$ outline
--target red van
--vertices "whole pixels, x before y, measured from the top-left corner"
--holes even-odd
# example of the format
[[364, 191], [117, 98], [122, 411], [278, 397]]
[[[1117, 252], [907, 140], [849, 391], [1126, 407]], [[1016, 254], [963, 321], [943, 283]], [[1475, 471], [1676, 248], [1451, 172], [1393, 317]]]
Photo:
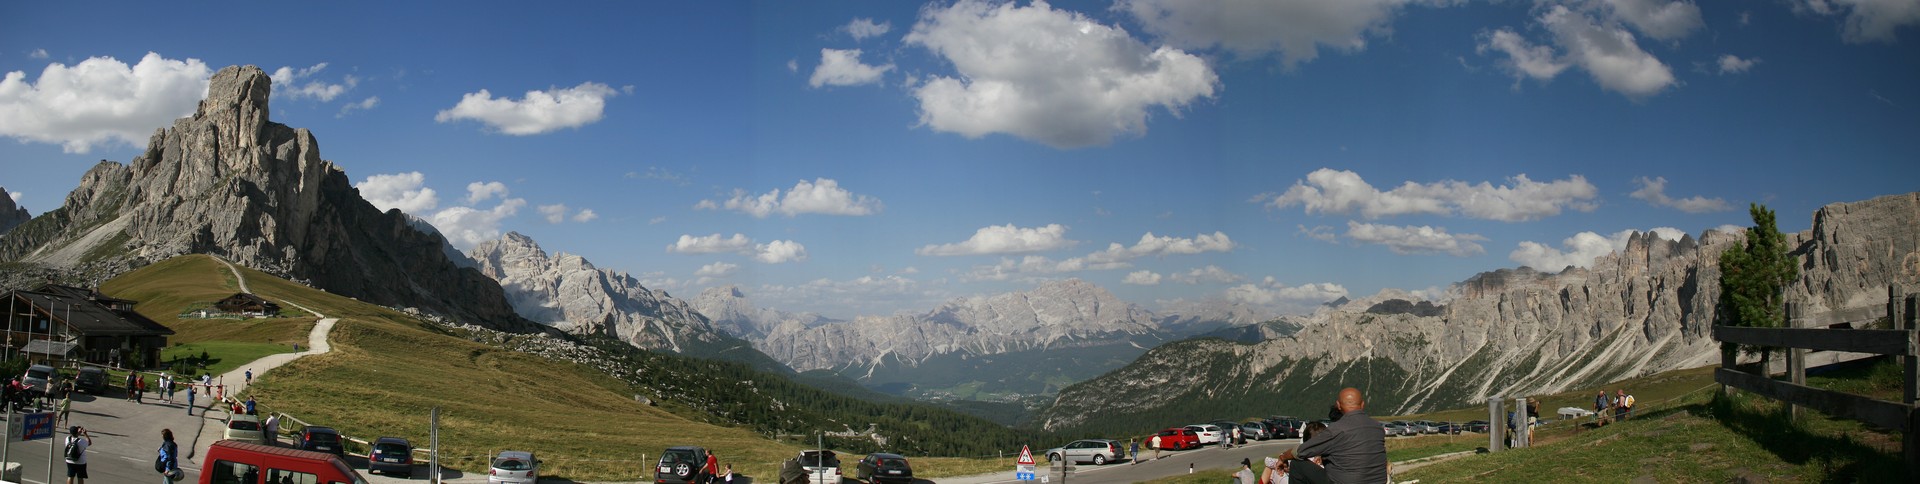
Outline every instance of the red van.
[[337, 456], [326, 453], [271, 446], [232, 440], [222, 440], [214, 443], [208, 451], [200, 477], [199, 484], [265, 484], [285, 482], [328, 484], [367, 484], [366, 480]]

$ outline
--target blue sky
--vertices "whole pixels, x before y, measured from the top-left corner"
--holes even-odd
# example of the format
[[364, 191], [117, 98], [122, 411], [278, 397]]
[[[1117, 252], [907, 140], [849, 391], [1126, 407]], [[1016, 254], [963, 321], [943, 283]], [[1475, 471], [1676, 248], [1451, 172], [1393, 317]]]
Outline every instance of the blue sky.
[[35, 214], [54, 208], [93, 162], [133, 158], [154, 129], [190, 112], [212, 70], [254, 63], [276, 76], [273, 120], [313, 130], [323, 149], [377, 203], [429, 219], [461, 247], [512, 230], [686, 297], [712, 285], [738, 284], [764, 305], [844, 316], [924, 309], [946, 298], [1023, 289], [1043, 280], [1079, 276], [1147, 306], [1205, 300], [1237, 301], [1281, 312], [1388, 288], [1431, 290], [1496, 267], [1582, 265], [1618, 245], [1621, 231], [1669, 228], [1693, 234], [1746, 221], [1746, 203], [1763, 202], [1780, 212], [1784, 230], [1805, 230], [1819, 205], [1915, 190], [1920, 150], [1920, 0], [1798, 0], [1777, 2], [1300, 0], [1287, 2], [1128, 0], [1044, 3], [844, 2], [369, 3], [328, 9], [295, 4], [8, 4], [0, 16], [0, 182]]

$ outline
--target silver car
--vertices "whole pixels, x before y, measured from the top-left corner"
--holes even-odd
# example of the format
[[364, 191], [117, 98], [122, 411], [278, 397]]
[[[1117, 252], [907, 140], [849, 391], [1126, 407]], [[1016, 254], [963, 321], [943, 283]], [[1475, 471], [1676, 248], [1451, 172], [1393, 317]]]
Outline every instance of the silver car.
[[540, 462], [531, 452], [517, 451], [503, 451], [491, 462], [487, 483], [492, 484], [535, 484], [538, 480], [538, 467]]
[[1115, 462], [1125, 458], [1125, 451], [1121, 443], [1117, 441], [1104, 439], [1087, 439], [1072, 442], [1064, 446], [1047, 450], [1044, 455], [1051, 461], [1070, 461], [1076, 463], [1088, 462], [1098, 465], [1104, 465], [1110, 462]]
[[1187, 425], [1185, 428], [1194, 432], [1200, 445], [1215, 444], [1220, 444], [1223, 440], [1224, 436], [1220, 427], [1210, 424]]
[[1435, 434], [1440, 433], [1440, 427], [1438, 423], [1430, 421], [1422, 420], [1411, 422], [1411, 424], [1419, 433], [1426, 434]]
[[1407, 422], [1401, 421], [1393, 421], [1383, 425], [1383, 429], [1386, 436], [1403, 436], [1414, 435], [1415, 431], [1411, 429]]

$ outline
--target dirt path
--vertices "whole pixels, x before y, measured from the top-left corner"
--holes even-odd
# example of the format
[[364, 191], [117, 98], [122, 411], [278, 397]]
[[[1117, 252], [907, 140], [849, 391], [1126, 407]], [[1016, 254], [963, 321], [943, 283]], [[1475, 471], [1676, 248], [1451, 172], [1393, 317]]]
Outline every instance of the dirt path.
[[[330, 352], [329, 335], [338, 318], [332, 318], [299, 304], [283, 300], [282, 303], [320, 317], [311, 330], [305, 352], [284, 353], [269, 355], [242, 365], [222, 375], [216, 376], [213, 380], [217, 393], [222, 386], [229, 400], [244, 400], [249, 383], [246, 372], [251, 371], [254, 378], [259, 378], [273, 369], [303, 357]], [[201, 432], [195, 439], [194, 452], [189, 458], [196, 458], [212, 441], [217, 440], [224, 434], [224, 419], [227, 414], [212, 398], [199, 400], [209, 411], [199, 413], [203, 421]], [[242, 273], [232, 264], [220, 258], [214, 257], [232, 271], [242, 292], [251, 292]], [[220, 419], [204, 418], [210, 412], [219, 412]]]

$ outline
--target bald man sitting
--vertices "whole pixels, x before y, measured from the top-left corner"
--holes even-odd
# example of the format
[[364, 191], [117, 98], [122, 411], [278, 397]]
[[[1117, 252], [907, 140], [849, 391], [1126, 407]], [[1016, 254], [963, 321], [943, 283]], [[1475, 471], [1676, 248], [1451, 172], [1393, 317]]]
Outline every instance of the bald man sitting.
[[[1282, 459], [1291, 460], [1297, 456], [1300, 460], [1291, 461], [1290, 483], [1383, 484], [1389, 482], [1384, 429], [1380, 422], [1372, 418], [1364, 411], [1365, 403], [1361, 392], [1355, 388], [1344, 388], [1339, 394], [1334, 407], [1338, 416], [1325, 430], [1316, 433], [1296, 449], [1282, 455]], [[1324, 463], [1318, 466], [1308, 459], [1319, 457]]]

